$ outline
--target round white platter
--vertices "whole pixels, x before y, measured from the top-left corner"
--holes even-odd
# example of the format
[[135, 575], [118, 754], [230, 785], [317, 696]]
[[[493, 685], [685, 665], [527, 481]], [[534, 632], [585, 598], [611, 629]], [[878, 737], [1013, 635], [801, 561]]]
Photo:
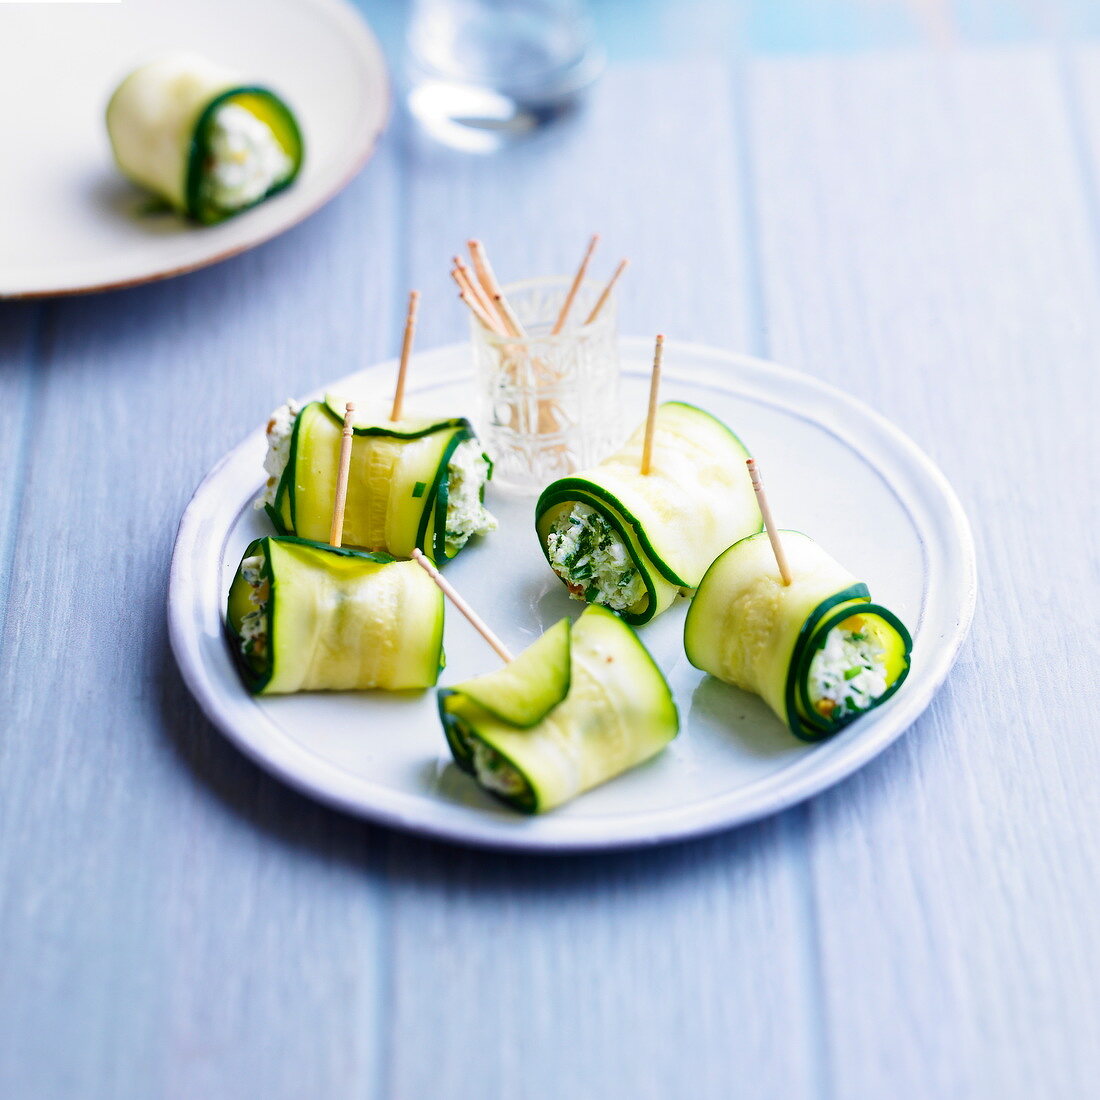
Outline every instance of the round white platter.
[[[532, 851], [570, 851], [656, 844], [737, 825], [783, 809], [838, 782], [886, 748], [918, 717], [948, 673], [971, 621], [976, 591], [975, 558], [968, 523], [950, 486], [929, 459], [895, 427], [847, 395], [804, 375], [771, 363], [671, 341], [665, 353], [662, 398], [692, 401], [728, 422], [759, 459], [779, 524], [807, 531], [869, 585], [874, 598], [897, 612], [914, 633], [912, 672], [896, 696], [828, 741], [811, 746], [795, 739], [760, 700], [703, 675], [687, 663], [681, 643], [686, 601], [640, 629], [639, 634], [670, 680], [681, 716], [681, 734], [659, 757], [547, 815], [526, 818], [495, 801], [450, 762], [431, 691], [408, 698], [377, 692], [252, 698], [239, 679], [222, 627], [228, 586], [248, 541], [271, 530], [252, 502], [261, 485], [265, 439], [260, 427], [222, 460], [201, 484], [182, 518], [172, 564], [168, 610], [171, 642], [185, 680], [209, 719], [252, 759], [300, 790], [336, 807], [396, 827], [463, 843]], [[447, 576], [515, 652], [561, 617], [581, 611], [545, 563], [533, 530], [533, 498], [511, 495], [490, 486], [486, 502], [500, 520], [500, 530], [472, 545], [447, 567]], [[418, 406], [451, 415], [475, 408], [468, 347], [457, 344], [416, 356], [409, 370]], [[495, 655], [461, 616], [448, 607], [442, 686], [494, 668]], [[651, 343], [631, 338], [623, 341], [625, 430], [644, 416]], [[392, 385], [393, 363], [379, 365], [334, 385], [342, 393], [364, 385], [386, 393]]]
[[[295, 225], [339, 192], [367, 160], [389, 115], [390, 97], [386, 67], [378, 43], [358, 13], [342, 0], [127, 0], [122, 3], [0, 4], [0, 101], [5, 102], [4, 171], [0, 173], [0, 208], [13, 216], [0, 219], [0, 297], [34, 297], [128, 286], [196, 269], [249, 249]], [[306, 146], [305, 166], [292, 188], [218, 226], [200, 227], [172, 214], [145, 214], [150, 198], [123, 179], [112, 162], [103, 113], [112, 90], [126, 73], [145, 61], [176, 50], [194, 51], [241, 71], [249, 82], [268, 85], [285, 97], [298, 116]]]

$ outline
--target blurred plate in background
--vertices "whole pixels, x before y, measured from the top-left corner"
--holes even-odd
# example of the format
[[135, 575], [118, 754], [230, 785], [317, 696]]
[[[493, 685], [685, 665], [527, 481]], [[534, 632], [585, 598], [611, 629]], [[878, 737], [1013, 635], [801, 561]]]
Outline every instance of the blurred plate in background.
[[[0, 5], [0, 100], [4, 105], [4, 170], [0, 174], [0, 297], [36, 296], [89, 291], [136, 284], [205, 266], [259, 244], [299, 222], [339, 192], [367, 160], [389, 114], [390, 96], [385, 63], [377, 40], [355, 10], [341, 0], [127, 0], [123, 4]], [[149, 199], [120, 176], [111, 157], [103, 116], [110, 93], [125, 74], [148, 59], [177, 50], [195, 51], [241, 71], [247, 79], [273, 87], [293, 106], [306, 142], [306, 162], [295, 186], [254, 209], [214, 227], [197, 227], [174, 215], [143, 215]]]

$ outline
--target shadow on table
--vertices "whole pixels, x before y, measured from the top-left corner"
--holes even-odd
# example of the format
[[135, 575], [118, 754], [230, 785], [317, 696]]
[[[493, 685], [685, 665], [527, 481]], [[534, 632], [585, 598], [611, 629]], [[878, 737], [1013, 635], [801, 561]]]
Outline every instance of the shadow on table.
[[206, 720], [184, 685], [166, 644], [159, 691], [163, 726], [171, 748], [193, 777], [235, 816], [289, 846], [311, 851], [323, 860], [337, 859], [365, 872], [411, 888], [507, 893], [511, 898], [621, 888], [644, 890], [648, 883], [667, 889], [670, 879], [692, 878], [717, 867], [736, 875], [738, 862], [750, 860], [755, 864], [768, 861], [783, 841], [785, 815], [701, 839], [664, 845], [658, 848], [578, 855], [535, 855], [497, 852], [429, 840], [377, 826], [319, 804], [288, 787], [250, 761]]

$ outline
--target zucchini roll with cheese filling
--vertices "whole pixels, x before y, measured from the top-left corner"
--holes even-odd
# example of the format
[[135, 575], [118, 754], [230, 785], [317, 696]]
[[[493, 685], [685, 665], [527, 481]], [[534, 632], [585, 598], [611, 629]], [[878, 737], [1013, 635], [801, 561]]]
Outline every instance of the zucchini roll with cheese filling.
[[812, 741], [827, 737], [892, 696], [908, 674], [912, 641], [907, 629], [890, 610], [871, 602], [869, 590], [806, 535], [786, 530], [780, 535], [792, 577], [791, 585], [783, 585], [767, 534], [761, 533], [742, 539], [717, 558], [699, 586], [685, 623], [685, 648], [690, 663], [724, 681], [761, 696], [797, 737]]
[[620, 450], [592, 469], [555, 481], [543, 491], [535, 511], [539, 541], [547, 560], [574, 598], [616, 610], [631, 624], [643, 624], [669, 607], [679, 593], [691, 594], [716, 556], [733, 541], [761, 529], [761, 516], [745, 466], [747, 452], [737, 436], [712, 415], [685, 403], [666, 402], [657, 409], [650, 473], [640, 473], [645, 430], [643, 423]]
[[292, 537], [267, 536], [249, 544], [229, 589], [227, 629], [247, 686], [254, 694], [278, 694], [317, 690], [422, 689], [435, 685], [441, 668], [444, 615], [443, 594], [415, 562], [400, 562], [385, 554], [373, 554]]
[[574, 625], [563, 619], [503, 668], [438, 692], [440, 715], [457, 766], [474, 776], [482, 787], [515, 808], [530, 814], [549, 810], [651, 758], [676, 737], [679, 716], [665, 678], [631, 627], [609, 611], [593, 606], [586, 609]]
[[[361, 413], [354, 425], [343, 533], [343, 543], [406, 558], [417, 547], [440, 565], [456, 555], [472, 537], [496, 530], [497, 520], [484, 508], [484, 490], [492, 469], [468, 421], [405, 417], [397, 422]], [[267, 485], [258, 505], [265, 508], [279, 532], [324, 540], [328, 535], [338, 470], [344, 403], [331, 395], [323, 402], [312, 402], [299, 410], [292, 402], [276, 411], [268, 425]]]
[[286, 103], [270, 89], [246, 83], [238, 73], [192, 54], [175, 54], [144, 65], [125, 78], [112, 95], [106, 111], [107, 129], [117, 166], [129, 179], [167, 201], [172, 207], [204, 224], [216, 223], [259, 203], [289, 185], [299, 173], [303, 159], [303, 142], [295, 117]]

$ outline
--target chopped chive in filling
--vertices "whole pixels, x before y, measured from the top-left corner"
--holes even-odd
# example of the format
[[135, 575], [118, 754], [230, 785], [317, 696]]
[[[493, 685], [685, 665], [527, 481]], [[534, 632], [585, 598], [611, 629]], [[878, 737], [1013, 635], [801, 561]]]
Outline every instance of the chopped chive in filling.
[[246, 558], [241, 564], [241, 575], [250, 587], [249, 600], [253, 607], [242, 617], [239, 628], [241, 654], [252, 662], [262, 661], [266, 654], [268, 637], [268, 602], [270, 595], [269, 579], [262, 575], [263, 557], [256, 555]]
[[598, 603], [617, 611], [626, 611], [640, 603], [646, 596], [645, 585], [621, 538], [604, 517], [587, 505], [575, 502], [570, 511], [559, 516], [554, 522], [547, 536], [548, 555], [551, 566], [567, 585], [571, 597], [590, 603]]
[[838, 624], [829, 631], [824, 645], [812, 658], [809, 671], [809, 693], [814, 707], [820, 715], [831, 720], [845, 719], [868, 709], [887, 689], [884, 649], [870, 632], [862, 629], [863, 622], [858, 616]]

